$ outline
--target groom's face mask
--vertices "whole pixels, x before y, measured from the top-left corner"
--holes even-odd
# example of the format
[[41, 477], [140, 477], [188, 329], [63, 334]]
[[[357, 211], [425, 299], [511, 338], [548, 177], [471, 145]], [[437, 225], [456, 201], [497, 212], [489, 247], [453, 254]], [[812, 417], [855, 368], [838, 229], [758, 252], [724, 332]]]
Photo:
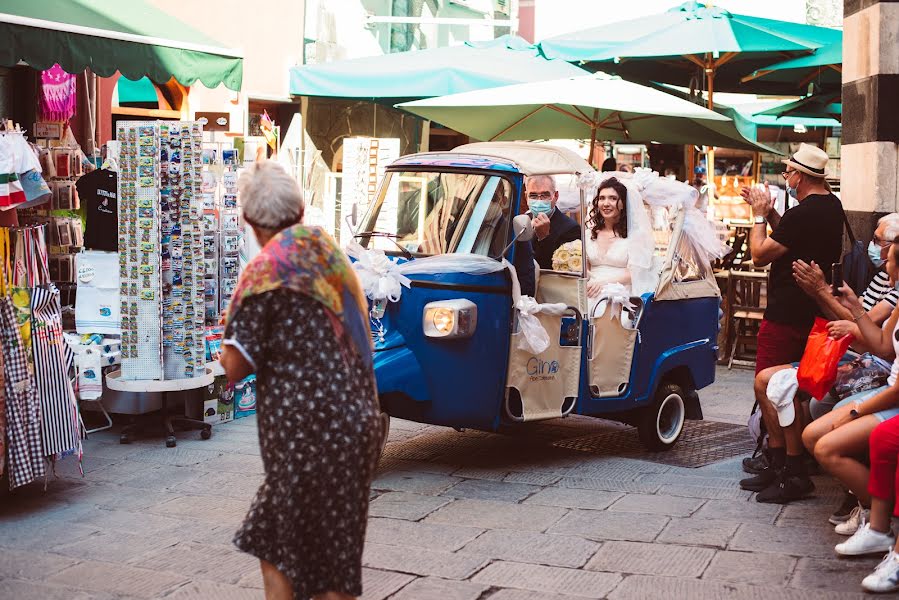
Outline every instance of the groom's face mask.
[[528, 192], [527, 200], [529, 209], [534, 215], [541, 214], [549, 214], [552, 210], [553, 207], [552, 202], [554, 194], [552, 192], [539, 190], [537, 191]]

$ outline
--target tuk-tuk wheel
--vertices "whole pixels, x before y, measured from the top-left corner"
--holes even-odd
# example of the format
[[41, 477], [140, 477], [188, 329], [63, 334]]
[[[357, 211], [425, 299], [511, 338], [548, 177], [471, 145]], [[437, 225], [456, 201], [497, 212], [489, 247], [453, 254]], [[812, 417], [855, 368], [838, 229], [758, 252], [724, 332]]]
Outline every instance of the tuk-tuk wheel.
[[638, 424], [638, 432], [641, 443], [650, 451], [663, 451], [671, 449], [676, 443], [682, 432], [686, 414], [684, 397], [686, 392], [678, 385], [673, 383], [665, 383], [657, 389], [653, 403], [645, 408]]
[[388, 440], [390, 428], [390, 416], [386, 411], [381, 411], [379, 417], [379, 426], [382, 436], [379, 453], [379, 459], [383, 454]]

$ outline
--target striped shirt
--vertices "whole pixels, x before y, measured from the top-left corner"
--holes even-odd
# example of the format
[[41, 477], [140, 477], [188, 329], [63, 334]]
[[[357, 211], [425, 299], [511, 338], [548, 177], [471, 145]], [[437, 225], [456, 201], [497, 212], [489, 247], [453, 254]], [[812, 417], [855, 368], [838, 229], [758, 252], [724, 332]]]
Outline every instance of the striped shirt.
[[862, 303], [865, 310], [870, 311], [875, 305], [884, 300], [889, 302], [894, 308], [899, 300], [899, 290], [889, 285], [889, 275], [884, 271], [879, 271], [866, 289], [862, 297]]

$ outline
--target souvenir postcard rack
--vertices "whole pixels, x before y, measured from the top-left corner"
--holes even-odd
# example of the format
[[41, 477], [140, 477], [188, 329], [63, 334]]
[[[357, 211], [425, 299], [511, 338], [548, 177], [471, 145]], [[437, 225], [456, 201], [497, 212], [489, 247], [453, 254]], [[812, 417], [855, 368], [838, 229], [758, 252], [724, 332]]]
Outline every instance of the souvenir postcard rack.
[[205, 372], [203, 200], [201, 194], [202, 164], [201, 160], [202, 126], [196, 122], [120, 122], [117, 126], [117, 139], [121, 146], [119, 186], [119, 231], [122, 331], [122, 378], [130, 380], [182, 379], [202, 376]]

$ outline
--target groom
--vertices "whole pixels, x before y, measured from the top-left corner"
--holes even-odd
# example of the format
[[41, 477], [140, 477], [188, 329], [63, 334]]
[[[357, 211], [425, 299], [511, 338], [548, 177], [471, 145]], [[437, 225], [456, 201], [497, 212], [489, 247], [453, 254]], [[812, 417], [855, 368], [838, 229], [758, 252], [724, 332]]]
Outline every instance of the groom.
[[527, 178], [526, 184], [528, 211], [532, 216], [532, 221], [535, 233], [533, 244], [535, 258], [541, 269], [552, 270], [552, 258], [555, 250], [565, 243], [579, 239], [581, 235], [581, 229], [577, 222], [555, 208], [559, 197], [553, 177], [548, 175], [540, 175]]

